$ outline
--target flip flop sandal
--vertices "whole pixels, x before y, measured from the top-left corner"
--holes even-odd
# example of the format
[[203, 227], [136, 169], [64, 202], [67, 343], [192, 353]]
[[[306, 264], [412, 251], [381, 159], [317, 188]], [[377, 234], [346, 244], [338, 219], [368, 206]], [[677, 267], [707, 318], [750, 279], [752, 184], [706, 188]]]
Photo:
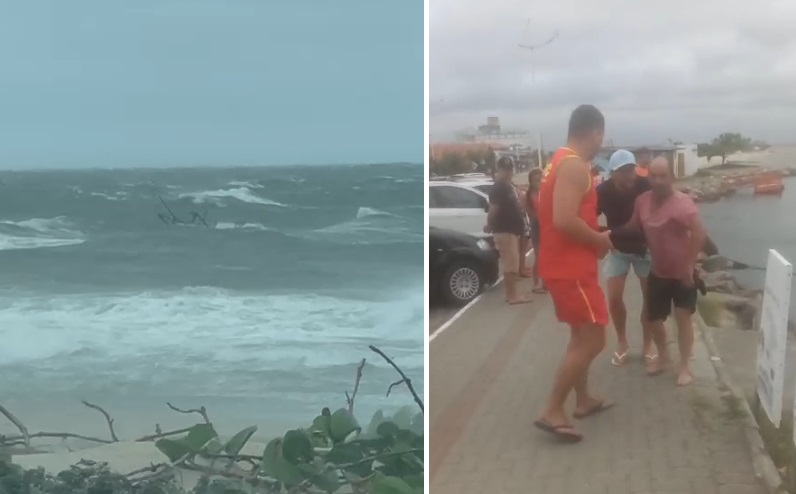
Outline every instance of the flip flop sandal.
[[595, 404], [584, 412], [578, 413], [577, 412], [573, 413], [573, 417], [579, 420], [596, 415], [600, 413], [608, 410], [614, 407], [615, 403], [603, 400]]
[[530, 303], [534, 301], [531, 299], [521, 299], [523, 300], [512, 302], [506, 301], [507, 304], [512, 305], [520, 305]]
[[644, 356], [645, 362], [645, 363], [650, 364], [654, 363], [657, 360], [658, 356], [659, 355], [652, 354], [648, 354]]
[[534, 288], [532, 291], [533, 293], [538, 294], [547, 294], [548, 292], [546, 289], [542, 288]]
[[537, 428], [553, 436], [560, 441], [566, 443], [577, 443], [583, 440], [583, 436], [575, 431], [574, 427], [570, 425], [561, 425], [555, 426], [544, 420], [537, 420], [534, 424]]
[[626, 362], [629, 352], [629, 350], [628, 350], [621, 354], [615, 351], [611, 360], [612, 365], [617, 366], [623, 366]]

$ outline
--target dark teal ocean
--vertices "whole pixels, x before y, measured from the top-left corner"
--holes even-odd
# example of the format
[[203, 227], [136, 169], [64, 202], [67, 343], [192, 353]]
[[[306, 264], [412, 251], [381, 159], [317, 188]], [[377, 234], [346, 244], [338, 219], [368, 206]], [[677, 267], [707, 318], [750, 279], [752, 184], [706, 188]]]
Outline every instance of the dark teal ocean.
[[[310, 421], [322, 406], [343, 406], [359, 359], [368, 357], [358, 406], [364, 416], [375, 410], [412, 403], [405, 392], [385, 399], [386, 386], [397, 378], [367, 347], [372, 344], [380, 347], [408, 372], [423, 393], [423, 166], [408, 164], [382, 165], [54, 171], [0, 173], [0, 393], [5, 403], [27, 411], [89, 398], [113, 409], [163, 409], [165, 401], [207, 405], [226, 416], [259, 416], [276, 421]], [[161, 197], [176, 216], [188, 224], [172, 224]], [[204, 216], [207, 226], [189, 222], [194, 212]]]

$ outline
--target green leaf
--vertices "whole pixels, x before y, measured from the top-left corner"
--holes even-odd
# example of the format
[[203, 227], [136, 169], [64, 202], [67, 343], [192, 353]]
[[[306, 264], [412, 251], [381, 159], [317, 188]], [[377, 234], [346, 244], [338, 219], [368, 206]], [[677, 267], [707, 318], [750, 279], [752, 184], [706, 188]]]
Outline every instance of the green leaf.
[[400, 429], [410, 430], [414, 413], [414, 409], [408, 406], [404, 406], [399, 409], [393, 416], [391, 421], [395, 423]]
[[280, 437], [272, 440], [267, 444], [263, 454], [263, 458], [262, 469], [265, 474], [290, 487], [297, 485], [304, 481], [304, 476], [301, 470], [296, 466], [286, 460], [283, 456], [283, 441]]
[[381, 437], [393, 437], [401, 430], [394, 422], [387, 421], [379, 425], [376, 432]]
[[[362, 447], [356, 443], [351, 442], [349, 443], [337, 443], [324, 457], [326, 461], [336, 466], [358, 462], [364, 459], [366, 454]], [[360, 477], [367, 477], [372, 471], [373, 462], [369, 461], [356, 464], [345, 469], [347, 471], [355, 473]]]
[[238, 455], [245, 445], [257, 430], [257, 426], [250, 426], [240, 431], [227, 441], [224, 446], [224, 450], [227, 454], [235, 456]]
[[413, 418], [411, 423], [410, 430], [416, 434], [422, 436], [425, 430], [424, 418], [424, 414], [422, 412], [418, 412]]
[[197, 424], [190, 429], [187, 435], [182, 440], [192, 451], [198, 453], [209, 442], [213, 439], [218, 437], [218, 435], [211, 424]]
[[311, 440], [305, 431], [296, 429], [288, 431], [284, 437], [282, 447], [282, 453], [284, 458], [288, 461], [294, 464], [302, 462], [311, 462], [314, 458], [314, 449]]
[[321, 415], [315, 418], [312, 425], [311, 430], [316, 431], [322, 432], [325, 436], [329, 437], [330, 431], [329, 431], [331, 416]]
[[415, 489], [419, 487], [422, 491], [424, 484], [424, 474], [411, 474], [403, 476], [403, 480], [409, 485]]
[[367, 429], [367, 433], [370, 435], [377, 435], [377, 429], [380, 424], [385, 421], [384, 415], [382, 411], [378, 410], [373, 416]]
[[224, 450], [224, 445], [216, 438], [208, 442], [203, 450], [207, 453], [213, 455], [221, 454]]
[[330, 438], [334, 442], [342, 442], [353, 432], [361, 430], [360, 426], [352, 414], [346, 409], [340, 408], [331, 415], [330, 422]]
[[311, 463], [304, 463], [297, 466], [302, 470], [307, 478], [313, 485], [330, 494], [335, 492], [340, 487], [340, 483], [338, 479], [337, 475], [334, 471], [327, 469], [322, 459], [317, 458]]
[[386, 476], [382, 477], [379, 477], [374, 480], [371, 490], [371, 494], [415, 494], [415, 489], [402, 479], [398, 477], [390, 476]]
[[168, 458], [170, 462], [174, 462], [193, 452], [188, 445], [184, 443], [182, 439], [178, 440], [163, 438], [155, 442], [156, 448], [164, 454]]
[[407, 430], [398, 430], [395, 435], [395, 442], [393, 446], [393, 451], [405, 451], [413, 449], [415, 435], [411, 432]]

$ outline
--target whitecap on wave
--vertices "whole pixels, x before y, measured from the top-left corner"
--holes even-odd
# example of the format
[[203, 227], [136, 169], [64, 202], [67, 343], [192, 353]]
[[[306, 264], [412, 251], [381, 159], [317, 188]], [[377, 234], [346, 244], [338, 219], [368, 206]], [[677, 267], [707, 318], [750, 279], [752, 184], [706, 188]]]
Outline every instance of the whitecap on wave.
[[76, 229], [66, 217], [61, 216], [53, 218], [35, 218], [19, 221], [0, 221], [0, 250], [18, 250], [59, 247], [84, 243], [86, 239], [83, 233]]
[[221, 189], [209, 191], [204, 191], [180, 194], [179, 198], [188, 198], [192, 199], [194, 203], [200, 204], [205, 203], [214, 203], [219, 204], [225, 199], [234, 199], [245, 203], [271, 206], [286, 207], [284, 204], [259, 196], [247, 186], [242, 186], [229, 189]]
[[[421, 285], [411, 290], [395, 293], [392, 301], [370, 301], [309, 294], [271, 295], [239, 293], [212, 287], [185, 288], [179, 291], [118, 294], [43, 296], [7, 296], [0, 299], [0, 325], [4, 328], [4, 343], [0, 348], [0, 369], [24, 365], [48, 375], [82, 375], [86, 378], [98, 374], [115, 373], [114, 379], [144, 380], [152, 378], [154, 368], [161, 379], [177, 379], [193, 372], [206, 372], [212, 374], [245, 372], [249, 369], [312, 373], [355, 363], [366, 353], [368, 344], [375, 344], [401, 359], [407, 370], [423, 369], [423, 290]], [[342, 390], [350, 379], [347, 372], [340, 376]]]
[[271, 231], [272, 229], [266, 226], [259, 223], [243, 222], [220, 222], [215, 225], [215, 229], [222, 230], [250, 230], [267, 231]]

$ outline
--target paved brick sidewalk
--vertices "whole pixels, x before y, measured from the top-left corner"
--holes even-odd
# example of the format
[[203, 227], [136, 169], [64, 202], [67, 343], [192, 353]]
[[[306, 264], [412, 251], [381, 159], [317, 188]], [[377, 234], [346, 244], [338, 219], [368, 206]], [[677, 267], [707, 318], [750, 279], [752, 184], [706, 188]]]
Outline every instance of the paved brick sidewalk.
[[756, 479], [739, 422], [730, 403], [723, 399], [704, 345], [697, 340], [694, 368], [697, 382], [689, 388], [677, 389], [673, 373], [653, 378], [645, 377], [638, 353], [638, 312], [641, 297], [632, 278], [628, 283], [626, 296], [629, 312], [631, 344], [636, 353], [624, 368], [614, 368], [609, 362], [614, 343], [612, 334], [605, 354], [594, 363], [592, 389], [617, 403], [614, 409], [579, 423], [585, 441], [576, 445], [556, 444], [532, 425], [548, 393], [553, 372], [566, 344], [566, 328], [555, 321], [548, 298], [537, 295], [534, 304], [507, 308], [498, 289], [491, 292], [430, 344], [430, 478], [432, 494], [615, 494], [668, 493], [711, 494], [761, 494], [765, 492]]

